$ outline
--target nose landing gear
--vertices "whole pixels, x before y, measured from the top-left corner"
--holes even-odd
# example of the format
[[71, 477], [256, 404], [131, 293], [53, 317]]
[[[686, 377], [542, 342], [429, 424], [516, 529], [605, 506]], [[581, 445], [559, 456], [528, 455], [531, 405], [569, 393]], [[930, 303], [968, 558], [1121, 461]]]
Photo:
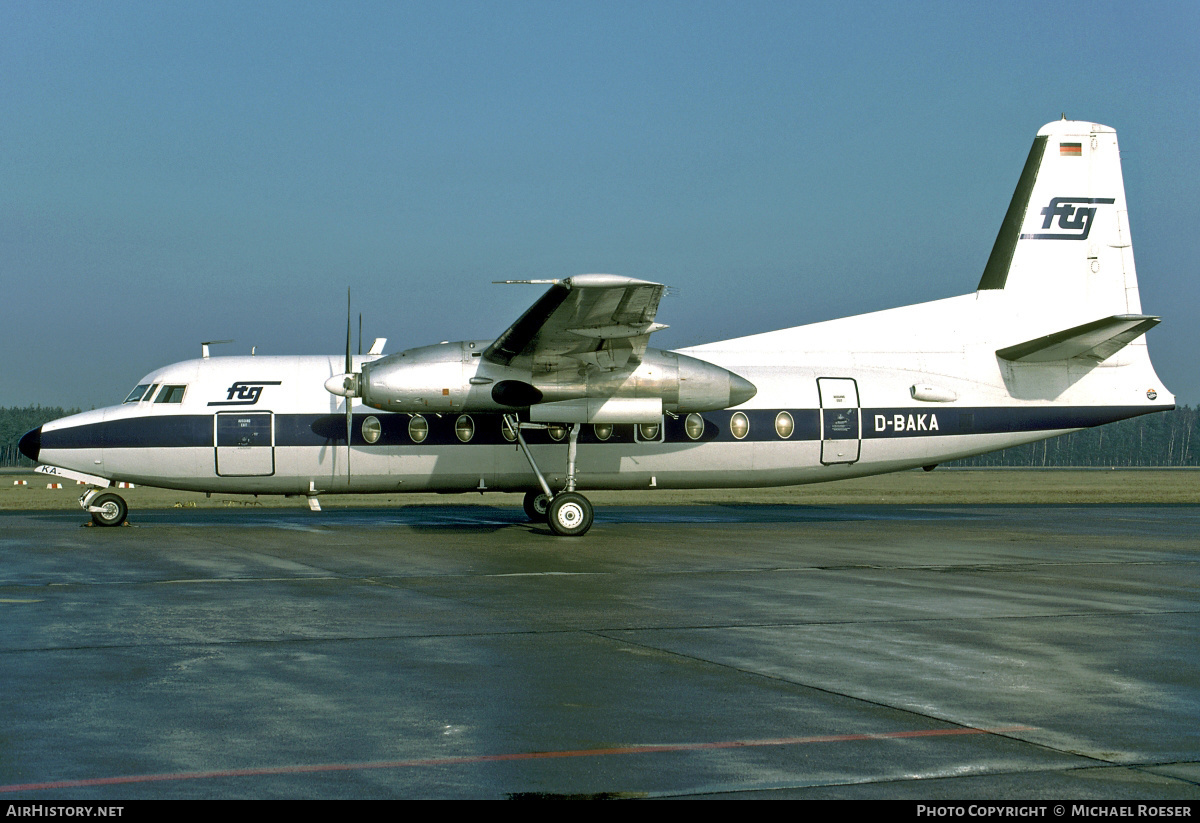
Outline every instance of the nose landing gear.
[[110, 493], [98, 494], [99, 490], [93, 488], [84, 494], [80, 499], [80, 505], [91, 514], [92, 522], [98, 526], [109, 527], [120, 526], [126, 522], [128, 507], [124, 499], [116, 494]]

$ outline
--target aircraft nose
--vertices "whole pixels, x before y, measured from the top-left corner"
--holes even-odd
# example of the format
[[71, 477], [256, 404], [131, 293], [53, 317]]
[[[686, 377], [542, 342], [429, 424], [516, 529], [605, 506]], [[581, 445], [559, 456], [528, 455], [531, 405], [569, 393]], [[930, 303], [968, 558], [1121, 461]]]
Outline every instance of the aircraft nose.
[[736, 406], [746, 402], [752, 398], [757, 394], [757, 388], [754, 384], [738, 375], [730, 373], [730, 407]]
[[39, 457], [41, 442], [42, 427], [39, 426], [23, 435], [18, 443], [18, 447], [19, 451], [33, 462], [37, 462]]

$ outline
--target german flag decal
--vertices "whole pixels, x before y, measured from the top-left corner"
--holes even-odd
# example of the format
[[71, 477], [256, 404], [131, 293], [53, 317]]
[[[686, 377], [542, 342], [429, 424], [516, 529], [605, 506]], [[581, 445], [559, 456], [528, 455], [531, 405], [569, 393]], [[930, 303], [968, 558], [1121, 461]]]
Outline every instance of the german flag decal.
[[1080, 157], [1082, 154], [1082, 143], [1064, 143], [1060, 143], [1060, 156]]

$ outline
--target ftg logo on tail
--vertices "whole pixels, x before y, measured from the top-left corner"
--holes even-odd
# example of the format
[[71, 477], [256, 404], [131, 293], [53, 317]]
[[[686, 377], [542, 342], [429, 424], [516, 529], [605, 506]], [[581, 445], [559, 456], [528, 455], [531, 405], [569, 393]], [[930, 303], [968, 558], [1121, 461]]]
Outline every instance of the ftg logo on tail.
[[1021, 234], [1020, 239], [1083, 240], [1088, 237], [1097, 209], [1094, 204], [1115, 204], [1115, 198], [1053, 197], [1048, 205], [1040, 210], [1044, 218], [1041, 230], [1051, 229], [1057, 217], [1057, 228], [1065, 230], [1065, 233], [1041, 233]]

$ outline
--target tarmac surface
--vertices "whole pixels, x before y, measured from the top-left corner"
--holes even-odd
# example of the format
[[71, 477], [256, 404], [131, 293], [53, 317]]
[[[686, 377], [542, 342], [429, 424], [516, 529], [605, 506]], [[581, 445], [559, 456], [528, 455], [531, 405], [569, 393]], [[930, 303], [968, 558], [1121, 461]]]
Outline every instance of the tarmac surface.
[[1199, 799], [1200, 788], [1200, 509], [1197, 505], [1020, 505], [872, 506], [712, 505], [597, 508], [595, 525], [585, 538], [559, 539], [508, 507], [453, 505], [391, 509], [134, 511], [130, 528], [85, 528], [83, 512], [0, 512], [0, 800], [183, 798], [391, 798], [690, 797], [985, 799]]

